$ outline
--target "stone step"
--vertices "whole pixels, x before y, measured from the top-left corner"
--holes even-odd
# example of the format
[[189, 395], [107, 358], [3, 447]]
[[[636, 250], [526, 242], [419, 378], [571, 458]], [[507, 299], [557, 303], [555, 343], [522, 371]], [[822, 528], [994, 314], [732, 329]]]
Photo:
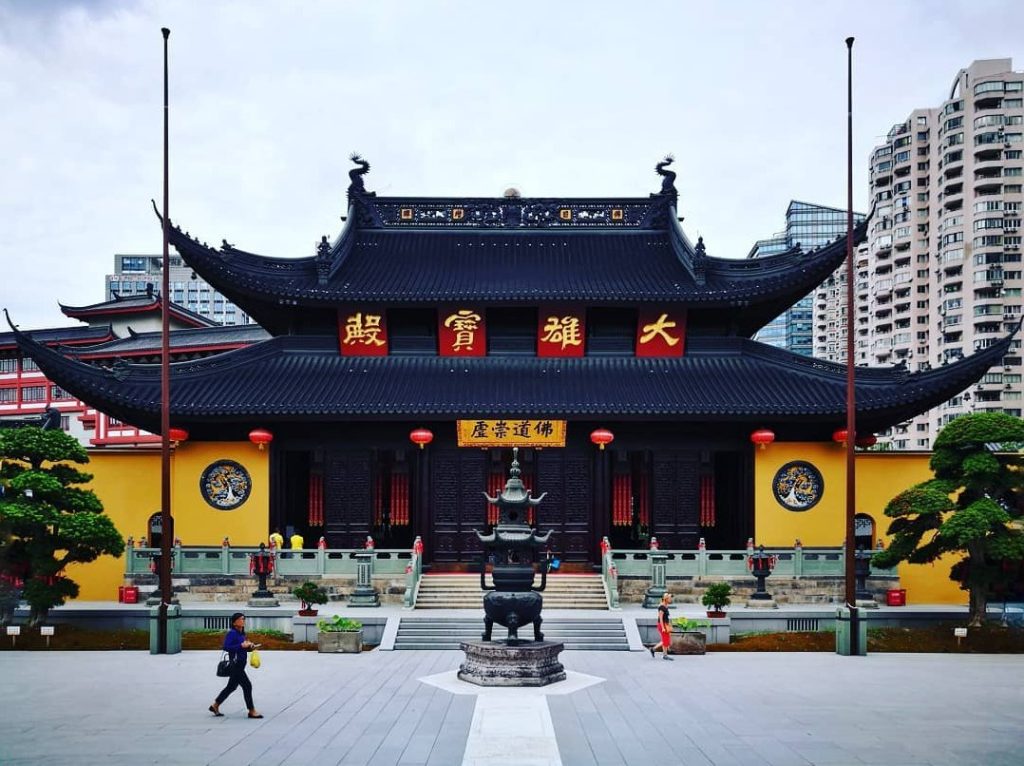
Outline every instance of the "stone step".
[[[458, 649], [460, 642], [479, 640], [483, 629], [482, 615], [478, 618], [401, 618], [394, 648], [398, 650]], [[627, 651], [629, 647], [621, 619], [593, 620], [578, 620], [552, 619], [543, 621], [542, 628], [546, 640], [564, 642], [566, 650], [611, 651]], [[495, 624], [492, 635], [493, 640], [505, 640], [508, 630]], [[521, 637], [528, 638], [532, 636], [532, 626], [527, 625], [520, 632]]]

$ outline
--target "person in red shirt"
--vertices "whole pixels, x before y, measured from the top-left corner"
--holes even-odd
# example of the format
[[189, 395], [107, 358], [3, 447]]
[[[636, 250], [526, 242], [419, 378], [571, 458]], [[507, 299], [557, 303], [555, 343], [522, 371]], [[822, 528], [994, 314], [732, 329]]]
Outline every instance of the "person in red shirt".
[[653, 659], [659, 648], [663, 653], [663, 659], [668, 660], [674, 660], [669, 654], [671, 639], [671, 625], [669, 605], [671, 604], [672, 598], [671, 594], [666, 591], [663, 595], [657, 612], [658, 616], [657, 628], [661, 639], [660, 644], [649, 646], [648, 648]]

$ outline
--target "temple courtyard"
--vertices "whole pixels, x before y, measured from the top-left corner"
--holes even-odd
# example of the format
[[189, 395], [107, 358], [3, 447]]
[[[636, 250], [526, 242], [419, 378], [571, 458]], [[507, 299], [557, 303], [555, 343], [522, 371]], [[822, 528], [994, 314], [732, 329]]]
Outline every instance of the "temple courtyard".
[[708, 764], [736, 766], [806, 764], [986, 764], [1020, 764], [1024, 746], [1024, 655], [873, 654], [866, 657], [843, 657], [827, 653], [717, 653], [652, 660], [646, 652], [566, 652], [561, 655], [570, 678], [543, 690], [484, 690], [455, 680], [461, 651], [372, 651], [357, 655], [322, 655], [310, 652], [264, 652], [263, 668], [249, 671], [263, 720], [247, 720], [239, 691], [224, 704], [225, 718], [213, 718], [206, 709], [222, 684], [214, 673], [218, 652], [196, 651], [156, 657], [143, 652], [5, 652], [0, 655], [0, 764], [15, 764], [375, 764], [475, 765]]

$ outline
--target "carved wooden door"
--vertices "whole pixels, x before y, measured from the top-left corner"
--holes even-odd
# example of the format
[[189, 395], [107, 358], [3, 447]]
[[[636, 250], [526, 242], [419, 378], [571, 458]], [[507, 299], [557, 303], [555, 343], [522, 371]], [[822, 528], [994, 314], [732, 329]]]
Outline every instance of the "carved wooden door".
[[[370, 450], [350, 450], [346, 451], [329, 451], [325, 454], [324, 473], [324, 528], [328, 546], [332, 548], [362, 548], [370, 531], [372, 496], [372, 475], [371, 464], [372, 454]], [[307, 542], [307, 547], [313, 547], [316, 541]]]
[[700, 465], [699, 452], [692, 450], [659, 450], [653, 454], [653, 464], [652, 534], [658, 537], [660, 548], [691, 547], [699, 530], [699, 485]]
[[533, 490], [536, 497], [543, 492], [548, 493], [536, 510], [535, 525], [539, 533], [553, 530], [550, 542], [551, 550], [565, 561], [587, 561], [591, 558], [592, 542], [591, 516], [592, 510], [592, 459], [589, 455], [568, 449], [542, 450], [536, 453], [536, 478]]
[[432, 560], [438, 562], [474, 562], [480, 560], [482, 547], [474, 530], [486, 531], [486, 502], [483, 493], [486, 488], [486, 457], [483, 451], [464, 449], [438, 449], [431, 457], [430, 484], [430, 503], [432, 519]]

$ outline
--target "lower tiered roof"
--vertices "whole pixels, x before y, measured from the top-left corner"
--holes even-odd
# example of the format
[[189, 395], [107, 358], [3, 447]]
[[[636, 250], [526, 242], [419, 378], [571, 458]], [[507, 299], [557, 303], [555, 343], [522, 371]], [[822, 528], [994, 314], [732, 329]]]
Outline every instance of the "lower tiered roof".
[[[358, 419], [475, 418], [488, 416], [587, 419], [602, 417], [655, 421], [745, 421], [771, 427], [790, 422], [825, 439], [845, 417], [845, 368], [740, 338], [692, 337], [682, 358], [592, 357], [556, 359], [495, 356], [467, 360], [430, 356], [342, 357], [338, 352], [336, 336], [283, 336], [219, 355], [171, 365], [171, 415], [175, 425], [190, 426], [206, 423], [316, 422]], [[937, 405], [974, 383], [1007, 352], [1014, 333], [956, 364], [914, 374], [900, 368], [856, 370], [857, 426], [859, 432], [881, 430]], [[17, 343], [51, 380], [98, 409], [148, 431], [160, 430], [160, 366], [120, 363], [108, 370], [71, 359], [16, 330]]]

